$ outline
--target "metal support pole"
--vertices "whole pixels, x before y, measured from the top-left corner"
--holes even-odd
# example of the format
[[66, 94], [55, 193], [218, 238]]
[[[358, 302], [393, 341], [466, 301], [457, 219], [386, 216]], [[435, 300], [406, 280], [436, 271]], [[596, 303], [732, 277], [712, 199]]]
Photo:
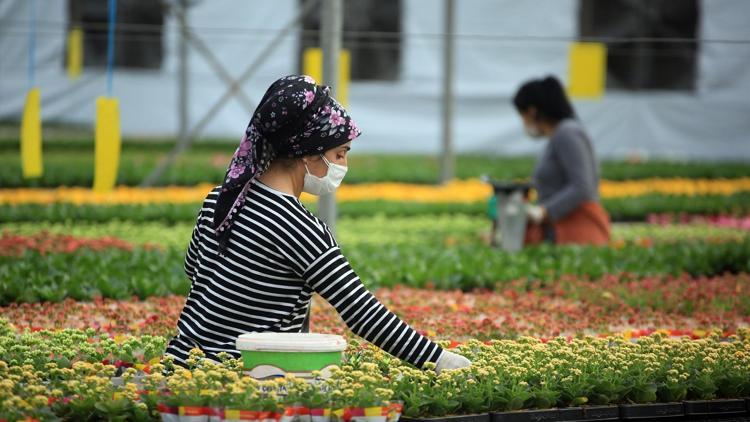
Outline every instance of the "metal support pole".
[[[219, 78], [228, 86], [232, 86], [236, 82], [224, 65], [221, 64], [219, 60], [209, 47], [194, 33], [186, 23], [184, 30], [184, 36], [188, 43], [188, 45], [193, 47], [198, 54], [202, 55], [205, 60]], [[249, 111], [255, 109], [255, 103], [245, 93], [243, 89], [240, 88], [235, 91], [235, 96], [243, 108]], [[186, 10], [181, 10], [177, 9], [177, 19], [181, 19], [180, 14], [186, 13]]]
[[[321, 18], [321, 24], [320, 41], [323, 53], [323, 83], [331, 87], [332, 95], [336, 96], [336, 87], [339, 77], [338, 73], [342, 34], [343, 6], [342, 0], [324, 0]], [[337, 212], [336, 205], [335, 192], [330, 194], [320, 196], [318, 202], [318, 214], [321, 219], [326, 222], [335, 235], [336, 216]]]
[[318, 0], [307, 0], [302, 7], [298, 15], [283, 28], [277, 34], [265, 47], [242, 73], [228, 88], [220, 98], [215, 101], [203, 116], [187, 133], [184, 143], [177, 143], [167, 156], [163, 159], [146, 179], [141, 183], [141, 187], [149, 187], [156, 183], [168, 167], [172, 165], [181, 154], [189, 148], [193, 141], [231, 98], [242, 89], [241, 85], [254, 74], [283, 39], [289, 35], [318, 2]]
[[188, 45], [187, 22], [187, 0], [180, 0], [178, 6], [179, 10], [178, 17], [178, 21], [180, 28], [178, 51], [179, 56], [178, 65], [178, 114], [178, 144], [184, 144], [186, 140], [189, 122], [188, 74]]
[[453, 147], [453, 125], [454, 103], [454, 43], [455, 21], [455, 0], [444, 0], [444, 24], [443, 47], [444, 51], [443, 58], [443, 91], [442, 148], [440, 179], [440, 183], [445, 183], [454, 178], [455, 170], [455, 161]]

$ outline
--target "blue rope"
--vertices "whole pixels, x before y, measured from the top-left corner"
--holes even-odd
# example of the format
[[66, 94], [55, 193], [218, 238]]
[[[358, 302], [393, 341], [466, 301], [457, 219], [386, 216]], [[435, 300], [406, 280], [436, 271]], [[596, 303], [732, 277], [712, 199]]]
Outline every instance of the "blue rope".
[[36, 0], [29, 0], [29, 12], [30, 28], [28, 52], [27, 75], [30, 88], [35, 87], [35, 66], [36, 44], [36, 28], [37, 24], [36, 19]]
[[112, 97], [113, 91], [113, 75], [114, 53], [114, 40], [115, 34], [116, 12], [116, 0], [109, 0], [109, 17], [108, 40], [107, 72], [107, 93], [109, 97]]

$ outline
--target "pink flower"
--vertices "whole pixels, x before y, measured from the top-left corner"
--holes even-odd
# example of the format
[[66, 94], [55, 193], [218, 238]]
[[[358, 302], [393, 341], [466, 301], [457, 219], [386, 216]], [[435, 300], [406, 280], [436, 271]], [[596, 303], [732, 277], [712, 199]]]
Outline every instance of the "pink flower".
[[240, 149], [243, 149], [243, 146], [245, 149], [249, 149], [249, 146], [247, 141], [248, 139], [247, 133], [243, 134], [240, 145]]
[[359, 134], [359, 130], [355, 122], [353, 120], [351, 121], [350, 122], [350, 130], [348, 138], [350, 140], [355, 139]]
[[331, 114], [329, 122], [330, 122], [332, 127], [336, 127], [340, 125], [345, 123], [345, 119], [341, 116], [340, 112], [336, 110], [333, 110]]
[[234, 178], [238, 178], [240, 175], [244, 173], [245, 167], [246, 166], [238, 165], [232, 165], [232, 166], [230, 170], [229, 176], [234, 179]]
[[305, 91], [305, 100], [307, 104], [308, 104], [312, 103], [315, 97], [315, 95], [313, 91]]

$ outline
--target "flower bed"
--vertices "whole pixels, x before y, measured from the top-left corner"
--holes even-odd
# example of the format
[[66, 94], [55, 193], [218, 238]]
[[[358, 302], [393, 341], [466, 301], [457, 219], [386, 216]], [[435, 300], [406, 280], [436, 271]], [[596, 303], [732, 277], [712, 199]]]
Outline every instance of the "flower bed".
[[[156, 204], [167, 203], [171, 204], [200, 203], [215, 184], [199, 184], [190, 187], [174, 186], [159, 188], [139, 188], [119, 186], [109, 193], [100, 193], [87, 188], [63, 187], [52, 189], [0, 189], [0, 205], [45, 204], [63, 203], [109, 205], [146, 204]], [[455, 180], [443, 185], [421, 185], [397, 183], [381, 183], [356, 185], [350, 184], [342, 185], [337, 191], [337, 200], [341, 202], [371, 201], [375, 200], [386, 201], [434, 203], [472, 203], [484, 201], [493, 194], [491, 185], [476, 179]], [[716, 195], [727, 196], [750, 191], [750, 178], [737, 179], [647, 179], [635, 181], [600, 181], [600, 196], [605, 199], [628, 198], [650, 195], [687, 196]], [[316, 197], [304, 193], [300, 199], [307, 202], [314, 202]]]
[[[28, 186], [93, 186], [94, 154], [92, 139], [71, 141], [54, 139], [50, 141], [45, 132], [44, 159], [45, 172], [41, 179], [32, 181], [22, 178], [17, 139], [0, 139], [0, 185], [13, 187]], [[401, 155], [387, 154], [368, 154], [357, 152], [349, 157], [350, 171], [346, 180], [351, 183], [365, 183], [389, 181], [430, 184], [439, 179], [439, 161], [435, 156], [414, 154]], [[680, 162], [660, 160], [603, 160], [601, 164], [602, 178], [614, 180], [624, 180], [660, 177], [710, 178], [736, 178], [750, 176], [750, 168], [746, 162]], [[165, 173], [160, 182], [166, 185], [193, 185], [201, 182], [222, 180], [232, 153], [237, 147], [237, 140], [215, 141], [194, 143]], [[476, 178], [486, 174], [496, 179], [510, 180], [529, 177], [534, 168], [535, 157], [503, 157], [488, 155], [476, 155], [456, 154], [456, 176], [461, 179]], [[125, 185], [138, 186], [153, 169], [161, 158], [173, 147], [174, 142], [132, 140], [124, 139], [117, 181]]]
[[[262, 383], [241, 375], [239, 361], [226, 359], [223, 364], [202, 360], [198, 351], [189, 362], [192, 369], [175, 368], [167, 361], [161, 363], [113, 364], [107, 359], [126, 349], [134, 354], [164, 344], [154, 339], [123, 339], [121, 345], [107, 339], [101, 340], [73, 330], [55, 334], [44, 332], [20, 335], [0, 325], [0, 417], [12, 420], [27, 416], [44, 418], [54, 415], [71, 420], [90, 419], [122, 419], [149, 420], [180, 406], [203, 412], [212, 409], [270, 412], [269, 418], [277, 420], [290, 408], [329, 409], [329, 414], [345, 421], [360, 409], [379, 407], [388, 409], [389, 403], [403, 403], [403, 415], [413, 418], [514, 411], [588, 405], [679, 403], [684, 410], [683, 401], [746, 397], [750, 392], [750, 339], [746, 329], [725, 340], [716, 335], [702, 340], [668, 339], [658, 334], [642, 338], [636, 344], [620, 338], [555, 338], [546, 343], [532, 338], [483, 342], [472, 340], [454, 349], [474, 361], [472, 368], [435, 375], [428, 364], [426, 371], [413, 368], [371, 346], [352, 343], [342, 367], [315, 387], [292, 377]], [[113, 383], [110, 378], [120, 373], [122, 382]]]
[[[524, 335], [539, 337], [616, 334], [631, 338], [650, 334], [657, 330], [675, 336], [703, 337], [714, 328], [730, 334], [750, 325], [750, 276], [746, 274], [693, 279], [685, 276], [638, 277], [623, 274], [610, 275], [594, 280], [565, 277], [550, 283], [533, 282], [518, 280], [506, 283], [497, 291], [480, 291], [472, 292], [423, 290], [404, 287], [376, 290], [375, 295], [387, 306], [406, 320], [416, 329], [435, 338], [461, 339], [474, 338], [480, 339], [515, 338]], [[128, 334], [172, 335], [185, 299], [181, 296], [150, 297], [144, 301], [98, 299], [91, 302], [77, 302], [69, 299], [59, 303], [14, 304], [0, 308], [0, 312], [21, 330], [76, 328], [81, 329], [91, 328], [108, 336]], [[332, 307], [316, 296], [311, 324], [315, 331], [347, 335], [345, 325]]]
[[750, 230], [750, 216], [714, 215], [692, 215], [681, 213], [683, 214], [653, 214], [648, 216], [647, 221], [652, 224], [663, 226], [674, 224], [696, 224], [745, 230]]
[[[194, 202], [179, 204], [167, 203], [140, 205], [79, 205], [68, 203], [8, 205], [0, 205], [0, 221], [7, 222], [66, 222], [70, 221], [85, 222], [107, 222], [113, 220], [124, 220], [136, 222], [193, 223], [201, 203]], [[609, 213], [613, 221], [644, 221], [650, 213], [726, 214], [747, 215], [750, 211], [750, 193], [744, 192], [731, 195], [676, 196], [672, 195], [646, 195], [633, 198], [605, 198], [601, 201]], [[379, 215], [402, 217], [415, 216], [454, 215], [459, 214], [485, 217], [487, 208], [487, 197], [480, 201], [461, 203], [452, 202], [436, 203], [377, 201], [373, 200], [350, 202], [340, 202], [338, 210], [341, 216], [358, 218]], [[316, 208], [316, 202], [307, 202], [305, 206], [313, 212]]]
[[[460, 244], [454, 239], [445, 238], [446, 248], [436, 248], [432, 245], [394, 244], [384, 248], [379, 242], [344, 245], [344, 250], [362, 279], [370, 288], [405, 284], [416, 287], [430, 286], [443, 289], [495, 288], [499, 283], [522, 278], [533, 280], [555, 280], [564, 275], [575, 275], [593, 278], [626, 272], [643, 276], [687, 273], [694, 277], [731, 273], [750, 272], [750, 236], [733, 241], [714, 240], [653, 243], [649, 241], [619, 242], [609, 247], [559, 247], [543, 246], [528, 248], [517, 254], [511, 254], [489, 248], [482, 244]], [[0, 241], [15, 246], [4, 251], [15, 256], [0, 256], [0, 305], [16, 302], [59, 301], [68, 298], [87, 300], [98, 296], [122, 299], [135, 295], [141, 298], [172, 293], [186, 294], [189, 289], [189, 280], [183, 274], [184, 248], [155, 249], [151, 246], [131, 248], [128, 244], [112, 238], [98, 239], [77, 239], [67, 236], [38, 235], [28, 238], [5, 232]], [[428, 232], [427, 238], [440, 239], [440, 233]]]
[[[132, 251], [134, 246], [126, 241], [110, 236], [95, 238], [83, 238], [70, 235], [49, 233], [45, 230], [30, 236], [15, 235], [4, 231], [0, 236], [0, 256], [13, 257], [20, 257], [30, 251], [42, 255], [77, 252], [81, 250], [87, 250], [95, 252], [113, 249]], [[156, 247], [149, 243], [144, 243], [144, 249], [153, 249]]]
[[[414, 217], [388, 217], [384, 215], [354, 218], [343, 217], [337, 220], [337, 242], [346, 247], [356, 247], [360, 245], [380, 245], [386, 247], [396, 245], [408, 245], [419, 247], [439, 245], [448, 248], [459, 245], [477, 244], [488, 244], [491, 226], [485, 218], [466, 215], [441, 215]], [[73, 236], [75, 240], [87, 241], [91, 240], [118, 239], [134, 245], [156, 245], [166, 248], [185, 250], [195, 222], [183, 222], [169, 225], [157, 222], [110, 221], [102, 223], [69, 222], [62, 223], [24, 223], [0, 224], [0, 232], [8, 236], [49, 237], [53, 239], [58, 235]], [[617, 223], [612, 226], [612, 246], [620, 246], [625, 242], [656, 243], [703, 240], [712, 242], [741, 241], [750, 235], [731, 227], [722, 227], [699, 223], [679, 224]], [[28, 240], [20, 237], [21, 243]]]

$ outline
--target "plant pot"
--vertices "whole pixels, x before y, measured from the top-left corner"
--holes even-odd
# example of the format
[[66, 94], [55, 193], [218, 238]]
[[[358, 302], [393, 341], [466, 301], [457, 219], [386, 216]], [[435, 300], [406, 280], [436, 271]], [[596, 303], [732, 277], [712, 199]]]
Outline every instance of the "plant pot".
[[[541, 410], [526, 410], [502, 412], [491, 413], [492, 422], [540, 422], [545, 421], [555, 422], [562, 421], [560, 411], [557, 409], [545, 409]], [[577, 420], [575, 419], [564, 419], [567, 420]]]
[[682, 403], [653, 403], [651, 404], [628, 404], [620, 405], [620, 415], [623, 420], [642, 420], [665, 419], [684, 418], [684, 407]]
[[745, 399], [723, 399], [719, 400], [708, 400], [684, 401], [685, 414], [689, 416], [710, 416], [715, 415], [730, 416], [743, 415], [747, 413], [747, 405]]
[[178, 409], [180, 419], [178, 420], [181, 422], [208, 422], [209, 416], [212, 413], [210, 407], [198, 406], [179, 406]]
[[157, 409], [160, 415], [162, 422], [179, 422], [179, 415], [178, 408], [169, 406], [162, 404], [157, 405]]
[[319, 408], [315, 409], [310, 409], [310, 418], [311, 422], [329, 422], [331, 418], [331, 410], [326, 408]]
[[223, 420], [223, 407], [210, 407], [209, 409], [208, 422], [222, 422]]
[[353, 422], [389, 422], [391, 419], [397, 421], [401, 411], [402, 405], [398, 404], [391, 405], [366, 407], [365, 408], [353, 407], [347, 408], [344, 413], [344, 419]]
[[606, 421], [619, 420], [620, 416], [620, 410], [618, 406], [614, 405], [603, 405], [601, 406], [588, 406], [582, 407], [583, 412], [583, 416], [582, 420], [593, 421]]
[[485, 413], [483, 414], [453, 415], [431, 418], [415, 418], [401, 417], [399, 421], [406, 422], [438, 422], [442, 421], [451, 422], [490, 422], [490, 414]]
[[225, 408], [223, 412], [223, 421], [228, 422], [255, 422], [280, 421], [281, 415], [277, 413], [264, 411], [245, 410], [237, 409], [227, 409]]

